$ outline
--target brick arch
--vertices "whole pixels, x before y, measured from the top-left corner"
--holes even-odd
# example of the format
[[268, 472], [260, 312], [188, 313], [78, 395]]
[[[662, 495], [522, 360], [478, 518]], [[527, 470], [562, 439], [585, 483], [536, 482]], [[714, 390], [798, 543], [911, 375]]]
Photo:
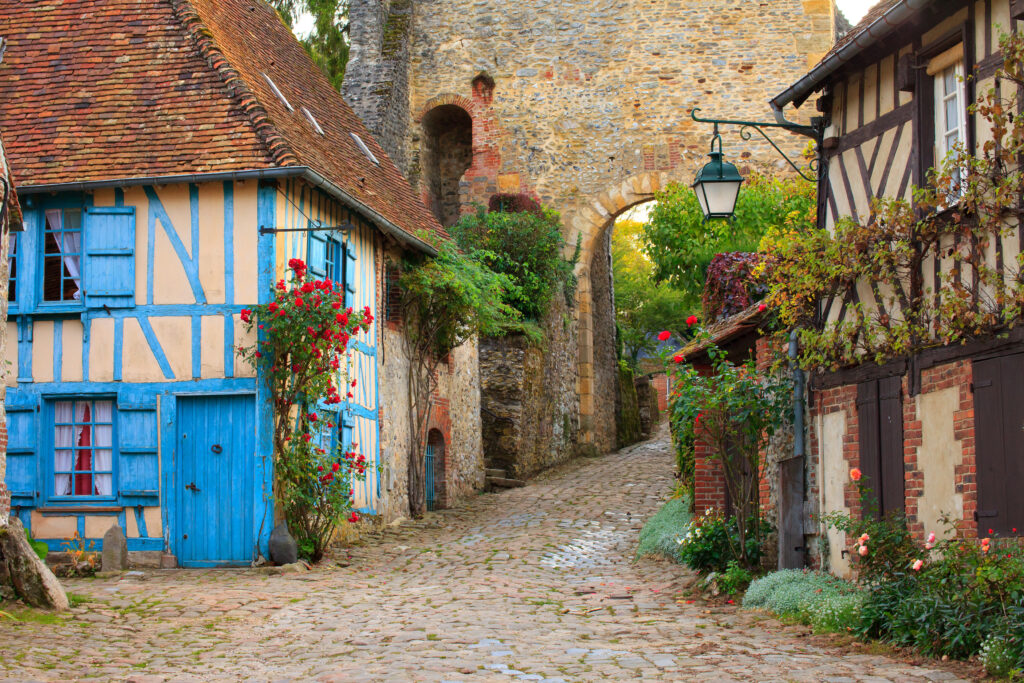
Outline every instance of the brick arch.
[[420, 123], [425, 115], [437, 107], [447, 105], [454, 105], [463, 109], [472, 117], [474, 113], [474, 105], [472, 100], [463, 96], [452, 93], [443, 93], [429, 99], [420, 109], [414, 120], [416, 123]]
[[610, 295], [610, 285], [592, 281], [592, 262], [603, 247], [616, 218], [633, 207], [652, 200], [657, 192], [671, 182], [688, 182], [692, 169], [676, 168], [669, 171], [645, 171], [632, 176], [585, 200], [567, 221], [569, 243], [574, 244], [579, 238], [582, 246], [577, 272], [578, 280], [578, 373], [577, 386], [580, 404], [580, 442], [593, 445], [600, 451], [613, 450], [615, 443], [614, 398], [617, 391], [617, 374], [614, 370], [614, 310], [610, 310], [612, 300], [610, 296], [600, 296], [606, 292]]

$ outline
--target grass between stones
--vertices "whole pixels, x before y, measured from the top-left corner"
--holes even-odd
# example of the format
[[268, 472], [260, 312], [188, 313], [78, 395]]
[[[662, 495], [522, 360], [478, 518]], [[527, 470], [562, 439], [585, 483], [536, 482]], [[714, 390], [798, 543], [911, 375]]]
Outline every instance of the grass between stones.
[[692, 519], [691, 504], [688, 495], [668, 500], [651, 519], [649, 519], [640, 532], [636, 557], [653, 556], [665, 557], [676, 562], [680, 561], [677, 539], [683, 536]]

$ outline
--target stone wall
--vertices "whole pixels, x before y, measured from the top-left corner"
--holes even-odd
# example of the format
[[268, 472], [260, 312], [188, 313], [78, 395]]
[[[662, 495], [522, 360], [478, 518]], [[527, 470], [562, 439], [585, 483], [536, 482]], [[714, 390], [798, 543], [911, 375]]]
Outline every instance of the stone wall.
[[[385, 29], [398, 42], [397, 23], [391, 20], [397, 0], [353, 0], [350, 11], [353, 29], [352, 60], [345, 86], [346, 96], [430, 204], [419, 166], [424, 140], [423, 122], [437, 106], [460, 106], [472, 119], [472, 162], [459, 183], [462, 212], [496, 192], [528, 192], [562, 213], [569, 245], [581, 238], [579, 305], [572, 315], [578, 347], [569, 360], [578, 366], [577, 418], [583, 430], [579, 440], [600, 451], [613, 448], [614, 353], [608, 353], [613, 299], [597, 279], [603, 279], [603, 251], [616, 216], [650, 197], [669, 180], [691, 181], [709, 149], [710, 126], [693, 122], [688, 113], [697, 106], [708, 116], [771, 120], [767, 100], [801, 77], [831, 46], [836, 13], [831, 0], [774, 0], [765, 3], [734, 0], [628, 0], [506, 1], [412, 0], [412, 23], [400, 25], [407, 33], [408, 61], [400, 65], [401, 49], [383, 49]], [[782, 168], [782, 161], [763, 139], [741, 140], [735, 129], [723, 130], [725, 153], [741, 164]], [[807, 140], [782, 133], [776, 139], [791, 155], [800, 153]], [[398, 142], [398, 111], [408, 111], [403, 143]]]
[[[468, 342], [450, 352], [448, 359], [438, 366], [438, 387], [432, 398], [428, 430], [438, 430], [444, 438], [443, 457], [439, 464], [439, 475], [443, 477], [437, 486], [440, 507], [448, 507], [482, 489], [484, 484], [484, 469], [480, 417], [480, 380], [477, 343]], [[409, 516], [408, 475], [408, 460], [410, 452], [410, 420], [408, 396], [409, 361], [405, 354], [404, 342], [405, 328], [400, 317], [383, 310], [379, 312], [380, 342], [378, 356], [382, 494], [379, 512], [386, 522]], [[394, 248], [385, 250], [385, 257], [381, 259], [381, 279], [386, 262], [400, 262], [400, 252]]]
[[521, 337], [487, 338], [480, 341], [481, 406], [484, 452], [487, 468], [505, 469], [508, 477], [525, 478], [545, 468], [567, 460], [578, 452], [578, 418], [576, 392], [577, 381], [574, 354], [577, 343], [564, 297], [556, 297], [551, 313], [542, 325], [546, 337], [543, 349]]

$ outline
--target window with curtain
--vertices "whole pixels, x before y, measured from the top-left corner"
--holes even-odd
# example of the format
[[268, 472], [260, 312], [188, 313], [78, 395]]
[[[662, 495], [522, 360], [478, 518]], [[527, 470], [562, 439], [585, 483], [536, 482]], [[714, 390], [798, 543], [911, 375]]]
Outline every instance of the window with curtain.
[[114, 495], [113, 478], [113, 425], [114, 409], [112, 400], [62, 400], [53, 402], [54, 431], [53, 492], [55, 497], [105, 497]]
[[[964, 52], [963, 45], [959, 44], [932, 58], [927, 64], [926, 73], [932, 78], [934, 98], [933, 106], [934, 136], [933, 162], [936, 168], [954, 151], [956, 147], [967, 143], [967, 99], [964, 84]], [[962, 176], [961, 169], [953, 169], [953, 179], [958, 185]], [[954, 202], [959, 198], [951, 196], [950, 201]]]
[[43, 283], [42, 302], [59, 302], [76, 303], [81, 300], [82, 210], [78, 208], [52, 209], [45, 212]]

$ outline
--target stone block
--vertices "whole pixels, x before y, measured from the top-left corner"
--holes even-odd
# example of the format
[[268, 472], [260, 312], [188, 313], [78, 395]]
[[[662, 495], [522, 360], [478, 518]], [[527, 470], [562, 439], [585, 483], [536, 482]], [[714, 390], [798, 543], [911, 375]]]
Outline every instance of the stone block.
[[282, 521], [277, 525], [273, 529], [270, 536], [268, 547], [270, 558], [276, 565], [287, 565], [295, 563], [298, 559], [298, 550], [296, 542], [288, 530], [286, 523]]
[[18, 597], [33, 607], [58, 611], [65, 611], [69, 606], [67, 596], [61, 584], [28, 543], [24, 528], [18, 518], [12, 516], [7, 525], [0, 527], [0, 581], [9, 583]]
[[128, 560], [127, 539], [123, 530], [116, 522], [103, 534], [103, 545], [101, 559], [101, 564], [103, 571], [122, 571], [128, 568]]

